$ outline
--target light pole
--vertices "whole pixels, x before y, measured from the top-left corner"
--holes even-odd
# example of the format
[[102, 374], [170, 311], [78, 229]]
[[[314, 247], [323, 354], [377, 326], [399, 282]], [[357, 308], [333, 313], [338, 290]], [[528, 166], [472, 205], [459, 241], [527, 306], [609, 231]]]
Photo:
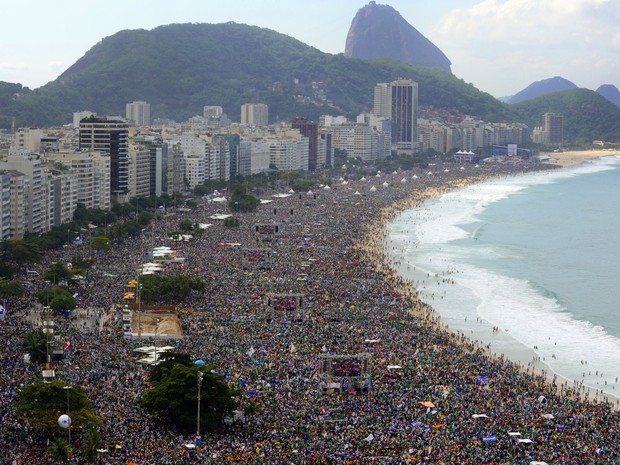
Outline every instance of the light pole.
[[[71, 384], [66, 386], [63, 386], [63, 389], [66, 391], [67, 395], [67, 415], [70, 419], [70, 409], [69, 396], [69, 392], [72, 388]], [[72, 450], [71, 443], [71, 424], [69, 421], [68, 431], [69, 451], [69, 457], [71, 457], [71, 448]]]
[[203, 375], [202, 371], [199, 371], [198, 374], [198, 385], [197, 383], [198, 388], [197, 409], [197, 426], [196, 441], [196, 445], [199, 446], [201, 445], [200, 428], [200, 411], [201, 391], [201, 387], [203, 379]]
[[156, 365], [157, 363], [157, 354], [156, 343], [158, 330], [159, 324], [161, 320], [160, 319], [156, 319], [155, 326], [155, 331], [153, 341], [153, 350], [154, 360], [153, 364]]

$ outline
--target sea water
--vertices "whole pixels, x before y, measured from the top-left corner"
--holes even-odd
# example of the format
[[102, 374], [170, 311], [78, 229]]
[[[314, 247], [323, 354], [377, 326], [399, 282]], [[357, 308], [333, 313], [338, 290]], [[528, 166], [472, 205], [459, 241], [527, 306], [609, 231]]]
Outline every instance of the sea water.
[[599, 399], [620, 396], [620, 194], [620, 156], [609, 156], [572, 167], [496, 179], [453, 191], [431, 200], [421, 207], [403, 212], [388, 226], [389, 238], [388, 248], [398, 272], [415, 286], [421, 297], [437, 311], [444, 323], [494, 351], [539, 372], [543, 369], [568, 381], [569, 387], [584, 385], [595, 389]]

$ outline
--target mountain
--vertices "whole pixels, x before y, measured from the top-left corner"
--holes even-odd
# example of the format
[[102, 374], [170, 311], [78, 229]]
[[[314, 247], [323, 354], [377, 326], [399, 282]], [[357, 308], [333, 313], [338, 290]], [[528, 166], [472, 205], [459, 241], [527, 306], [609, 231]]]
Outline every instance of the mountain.
[[610, 84], [606, 84], [599, 87], [596, 92], [600, 94], [610, 102], [619, 107], [620, 107], [620, 92], [616, 86]]
[[400, 78], [410, 78], [419, 83], [419, 104], [453, 109], [491, 121], [514, 120], [515, 116], [509, 107], [452, 75], [441, 70], [417, 67], [386, 59], [360, 60], [324, 53], [295, 39], [268, 29], [233, 23], [220, 24], [173, 24], [149, 30], [124, 30], [101, 40], [54, 81], [33, 91], [17, 85], [6, 85], [6, 99], [2, 98], [0, 85], [0, 127], [9, 127], [14, 116], [18, 126], [51, 126], [70, 122], [73, 111], [90, 110], [102, 115], [124, 115], [126, 103], [137, 100], [150, 102], [152, 118], [170, 118], [181, 122], [202, 112], [204, 105], [220, 105], [233, 121], [239, 121], [241, 104], [252, 102], [268, 103], [271, 122], [301, 116], [316, 119], [323, 114], [344, 114], [352, 118], [361, 112], [372, 110], [374, 85], [379, 82], [387, 82]]
[[507, 105], [449, 73], [435, 68], [416, 67], [388, 59], [362, 60], [324, 53], [295, 39], [268, 29], [232, 23], [220, 24], [176, 24], [158, 27], [152, 30], [125, 30], [103, 39], [54, 81], [34, 90], [15, 84], [0, 82], [0, 128], [10, 128], [14, 117], [16, 127], [46, 127], [69, 123], [74, 111], [91, 110], [100, 115], [124, 115], [126, 103], [137, 100], [150, 102], [152, 117], [183, 121], [202, 112], [204, 105], [221, 105], [232, 121], [239, 121], [241, 104], [252, 102], [268, 103], [271, 123], [301, 116], [314, 120], [325, 114], [343, 114], [352, 119], [361, 112], [371, 110], [375, 84], [408, 77], [419, 83], [419, 105], [460, 112], [491, 122], [524, 122], [531, 127], [540, 126], [545, 111], [557, 111], [565, 114], [565, 140], [591, 141], [595, 139], [620, 142], [620, 109], [595, 92], [582, 89], [553, 93], [513, 105]]
[[361, 8], [357, 13], [352, 22], [347, 36], [345, 48], [345, 56], [362, 59], [383, 58], [388, 58], [418, 66], [441, 69], [447, 72], [451, 72], [451, 63], [441, 50], [411, 25], [393, 8], [387, 5], [380, 5], [372, 1], [367, 5]]
[[563, 114], [564, 132], [564, 139], [573, 143], [587, 145], [591, 144], [593, 140], [620, 141], [620, 108], [610, 102], [598, 93], [589, 89], [577, 88], [568, 90], [551, 93], [512, 105], [521, 117], [523, 122], [531, 128], [542, 125], [542, 115], [546, 112], [557, 112]]
[[506, 103], [513, 104], [554, 92], [578, 88], [575, 84], [561, 77], [557, 76], [552, 78], [540, 81], [534, 82], [524, 89], [511, 97]]

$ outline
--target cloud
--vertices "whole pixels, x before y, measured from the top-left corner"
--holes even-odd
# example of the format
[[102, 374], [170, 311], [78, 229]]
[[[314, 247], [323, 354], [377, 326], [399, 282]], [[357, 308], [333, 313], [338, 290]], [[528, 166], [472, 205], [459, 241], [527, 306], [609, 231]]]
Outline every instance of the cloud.
[[28, 65], [24, 63], [6, 63], [0, 62], [0, 69], [3, 70], [22, 70], [29, 69], [29, 65]]
[[[600, 67], [615, 62], [620, 51], [620, 35], [617, 31], [617, 25], [620, 21], [620, 10], [616, 0], [481, 0], [471, 7], [454, 9], [445, 16], [433, 34], [432, 40], [444, 51], [453, 63], [453, 71], [458, 75], [472, 82], [481, 89], [501, 94], [500, 86], [507, 87], [507, 82], [512, 82], [511, 91], [517, 91], [534, 81], [560, 75], [570, 80], [583, 79], [583, 85], [592, 85], [599, 78], [588, 71], [588, 66]], [[503, 77], [504, 83], [496, 82]]]

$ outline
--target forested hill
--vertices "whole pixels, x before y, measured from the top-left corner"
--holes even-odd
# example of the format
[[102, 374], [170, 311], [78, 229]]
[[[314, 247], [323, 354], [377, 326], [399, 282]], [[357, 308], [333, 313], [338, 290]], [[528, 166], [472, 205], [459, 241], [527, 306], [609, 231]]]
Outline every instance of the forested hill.
[[597, 139], [615, 142], [620, 140], [620, 108], [610, 102], [598, 93], [589, 89], [578, 88], [569, 90], [547, 94], [534, 99], [530, 99], [513, 105], [514, 109], [520, 114], [523, 122], [531, 127], [542, 125], [542, 114], [546, 112], [556, 112], [563, 114], [564, 126], [564, 139], [574, 143], [586, 145]]
[[100, 41], [56, 80], [34, 91], [24, 92], [5, 106], [0, 95], [0, 126], [7, 127], [14, 115], [18, 125], [51, 125], [69, 122], [73, 111], [91, 110], [101, 114], [123, 115], [126, 103], [137, 100], [150, 102], [152, 116], [180, 121], [201, 113], [204, 105], [220, 105], [233, 121], [239, 121], [241, 104], [251, 102], [268, 103], [271, 121], [288, 119], [300, 115], [315, 119], [322, 114], [345, 114], [351, 117], [372, 107], [374, 84], [402, 78], [411, 78], [419, 82], [420, 103], [452, 108], [492, 121], [514, 119], [509, 107], [446, 72], [415, 67], [390, 60], [366, 61], [324, 53], [295, 39], [268, 29], [233, 23], [220, 24], [176, 24], [158, 27], [152, 30], [124, 30]]
[[321, 114], [344, 114], [351, 118], [372, 108], [374, 86], [379, 82], [387, 82], [400, 78], [411, 78], [419, 83], [419, 103], [475, 116], [489, 122], [520, 121], [532, 126], [540, 125], [544, 111], [565, 111], [568, 115], [564, 138], [583, 137], [587, 139], [620, 140], [620, 108], [604, 105], [588, 93], [586, 97], [571, 97], [565, 102], [555, 101], [563, 92], [537, 98], [515, 105], [507, 105], [451, 74], [440, 70], [417, 67], [386, 59], [362, 60], [324, 53], [293, 38], [268, 29], [233, 23], [219, 24], [173, 24], [149, 30], [125, 30], [103, 39], [53, 82], [33, 91], [18, 84], [0, 83], [0, 127], [9, 128], [14, 117], [17, 127], [45, 127], [69, 123], [75, 111], [90, 110], [102, 115], [124, 115], [126, 103], [138, 100], [150, 102], [152, 118], [169, 118], [180, 122], [200, 113], [205, 105], [221, 105], [232, 121], [239, 121], [241, 104], [255, 102], [269, 104], [270, 122], [289, 120], [297, 115], [316, 120]]

